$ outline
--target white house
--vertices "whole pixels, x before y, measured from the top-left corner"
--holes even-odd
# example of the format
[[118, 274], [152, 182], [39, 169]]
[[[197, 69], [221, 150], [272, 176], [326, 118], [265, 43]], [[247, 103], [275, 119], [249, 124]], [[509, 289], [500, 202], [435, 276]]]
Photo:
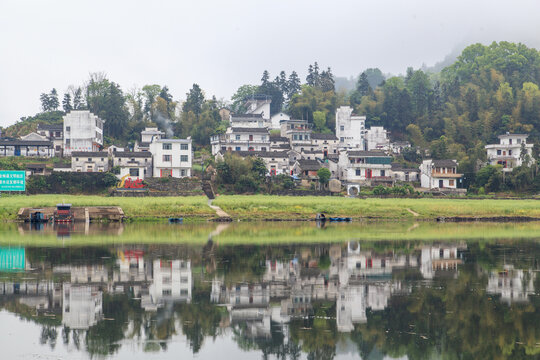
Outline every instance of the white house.
[[282, 121], [286, 121], [291, 119], [289, 115], [285, 113], [280, 112], [280, 113], [275, 114], [271, 117], [270, 122], [271, 120], [271, 128], [274, 129], [280, 129], [281, 120]]
[[383, 127], [379, 126], [373, 126], [369, 128], [371, 129], [366, 130], [365, 137], [365, 142], [366, 150], [371, 151], [369, 150], [382, 149], [389, 149], [390, 142], [387, 135], [387, 131]]
[[152, 176], [152, 154], [149, 152], [123, 152], [117, 151], [112, 153], [113, 167], [119, 167], [120, 171], [117, 177], [121, 179], [123, 176], [127, 175], [134, 179], [144, 179]]
[[103, 146], [103, 125], [105, 121], [101, 119], [87, 110], [74, 110], [63, 116], [63, 130], [64, 136], [63, 141], [64, 155], [70, 155], [74, 151], [82, 151], [93, 152], [100, 151]]
[[357, 116], [353, 114], [353, 109], [348, 106], [341, 106], [336, 111], [336, 136], [339, 140], [340, 147], [349, 148], [357, 148], [361, 150], [365, 150], [365, 126], [366, 116]]
[[108, 152], [71, 152], [71, 172], [107, 172], [109, 169]]
[[535, 293], [535, 288], [534, 283], [537, 273], [531, 270], [526, 270], [516, 269], [511, 265], [505, 265], [502, 271], [490, 271], [488, 279], [487, 293], [496, 295], [500, 295], [502, 301], [510, 305], [517, 302], [529, 302], [529, 296], [533, 296]]
[[311, 141], [312, 125], [306, 120], [289, 119], [291, 120], [282, 121], [280, 126], [281, 130], [281, 136], [289, 139], [292, 148], [300, 152], [302, 148], [311, 148]]
[[339, 154], [339, 168], [340, 172], [339, 176], [340, 180], [358, 183], [367, 183], [371, 184], [372, 180], [391, 181], [391, 162], [392, 158], [381, 151], [368, 151], [342, 150]]
[[419, 168], [407, 168], [400, 164], [392, 163], [391, 166], [391, 172], [393, 177], [395, 181], [408, 182], [415, 182], [420, 180], [420, 172]]
[[62, 155], [63, 143], [63, 124], [47, 125], [49, 124], [38, 124], [37, 133], [41, 135], [46, 137], [48, 140], [53, 142], [54, 149], [57, 156]]
[[330, 154], [337, 154], [338, 144], [339, 146], [339, 141], [337, 137], [333, 134], [317, 133], [311, 133], [311, 140], [312, 146], [316, 149], [321, 150], [326, 157]]
[[103, 318], [102, 293], [97, 286], [85, 285], [72, 285], [69, 283], [63, 283], [63, 290], [62, 313], [62, 324], [72, 329], [88, 329], [98, 323]]
[[32, 140], [22, 140], [0, 139], [0, 156], [28, 156], [49, 157], [53, 157], [55, 153], [52, 141], [46, 141], [40, 140], [36, 141]]
[[424, 160], [420, 166], [421, 176], [420, 178], [421, 182], [421, 187], [431, 189], [435, 188], [444, 189], [442, 188], [456, 189], [458, 180], [461, 178], [462, 174], [457, 173], [457, 169], [458, 163], [454, 160]]
[[229, 127], [225, 134], [217, 135], [211, 137], [212, 150], [212, 154], [215, 155], [220, 151], [269, 151], [270, 147], [270, 135], [267, 128], [251, 127]]
[[500, 143], [498, 144], [490, 144], [485, 146], [489, 163], [493, 165], [499, 164], [503, 166], [503, 171], [507, 172], [511, 172], [513, 168], [522, 165], [521, 153], [522, 145], [524, 145], [525, 149], [531, 160], [532, 160], [532, 152], [533, 144], [527, 144], [526, 141], [528, 135], [524, 134], [512, 134], [506, 133], [506, 134], [498, 136]]
[[246, 108], [246, 114], [254, 114], [261, 115], [262, 118], [266, 120], [270, 120], [270, 106], [272, 101], [271, 96], [267, 95], [260, 94], [256, 94], [246, 98], [244, 104]]
[[150, 152], [152, 155], [153, 161], [153, 177], [173, 177], [178, 178], [191, 176], [193, 156], [192, 151], [192, 141], [190, 137], [186, 139], [155, 139], [150, 145]]

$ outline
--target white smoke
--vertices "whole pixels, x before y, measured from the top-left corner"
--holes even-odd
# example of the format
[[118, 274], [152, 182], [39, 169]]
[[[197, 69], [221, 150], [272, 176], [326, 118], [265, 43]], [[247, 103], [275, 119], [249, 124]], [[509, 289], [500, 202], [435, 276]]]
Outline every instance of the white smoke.
[[157, 112], [157, 114], [154, 120], [160, 128], [164, 131], [165, 131], [167, 139], [168, 138], [172, 138], [174, 133], [173, 130], [172, 125], [172, 121], [164, 116], [159, 112]]

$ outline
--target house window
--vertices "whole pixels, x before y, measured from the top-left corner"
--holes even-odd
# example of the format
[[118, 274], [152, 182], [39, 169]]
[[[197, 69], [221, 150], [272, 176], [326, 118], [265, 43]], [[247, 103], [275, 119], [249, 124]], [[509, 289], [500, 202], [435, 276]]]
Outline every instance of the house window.
[[385, 175], [385, 170], [381, 170], [380, 173], [381, 175], [380, 176], [384, 177]]
[[355, 175], [357, 176], [361, 176], [361, 170], [360, 169], [356, 169], [355, 171]]
[[160, 172], [160, 177], [172, 177], [172, 169], [161, 169]]
[[181, 155], [180, 159], [182, 163], [183, 162], [187, 162], [188, 160], [188, 155]]
[[241, 151], [241, 148], [237, 146], [236, 148], [235, 146], [235, 151]]
[[171, 162], [171, 155], [163, 155], [163, 161], [169, 162], [170, 160]]
[[129, 171], [129, 175], [135, 177], [139, 177], [139, 169], [137, 168], [130, 168]]
[[171, 150], [172, 148], [172, 144], [170, 143], [163, 143], [162, 148], [164, 150]]
[[79, 158], [76, 158], [76, 161], [79, 161]]
[[340, 142], [344, 142], [344, 137], [340, 137]]
[[104, 161], [104, 158], [101, 158], [101, 161]]
[[342, 124], [340, 127], [340, 131], [344, 131], [344, 127]]
[[181, 176], [184, 177], [186, 176], [186, 170], [182, 169], [181, 172]]
[[512, 150], [509, 150], [508, 152], [508, 156], [509, 154], [511, 157], [512, 153]]
[[88, 158], [88, 162], [91, 162], [93, 160], [90, 158]]
[[266, 135], [262, 135], [261, 138], [262, 141], [266, 141]]
[[497, 155], [501, 156], [499, 155], [501, 155], [501, 150], [497, 150]]
[[452, 179], [450, 180], [449, 181], [449, 186], [454, 186], [455, 182], [456, 181]]
[[240, 135], [236, 135], [235, 138], [236, 140], [240, 140]]
[[189, 145], [187, 144], [181, 144], [180, 147], [181, 150], [187, 150], [189, 149]]
[[66, 132], [70, 132], [70, 126], [67, 126], [66, 128]]
[[265, 147], [261, 147], [261, 151], [265, 151], [268, 149]]
[[517, 139], [517, 144], [521, 144], [521, 139]]
[[510, 137], [509, 142], [509, 144], [512, 145], [512, 140]]

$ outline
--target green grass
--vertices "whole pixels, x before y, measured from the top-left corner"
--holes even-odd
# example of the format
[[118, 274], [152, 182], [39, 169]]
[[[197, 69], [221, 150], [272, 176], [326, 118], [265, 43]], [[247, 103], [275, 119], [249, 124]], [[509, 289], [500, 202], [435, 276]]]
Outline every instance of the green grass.
[[[391, 220], [415, 220], [434, 219], [438, 217], [495, 217], [499, 216], [514, 217], [533, 217], [540, 218], [540, 200], [482, 200], [460, 199], [379, 199], [375, 198], [359, 199], [336, 197], [297, 197], [258, 195], [247, 196], [237, 195], [222, 195], [213, 202], [235, 219], [305, 219], [314, 218], [317, 213], [322, 212], [332, 216], [346, 216], [356, 218]], [[188, 219], [203, 219], [215, 217], [214, 211], [207, 206], [207, 200], [205, 196], [128, 198], [78, 195], [35, 195], [31, 196], [1, 196], [0, 201], [0, 220], [14, 220], [20, 207], [38, 207], [53, 206], [60, 201], [71, 203], [75, 206], [120, 206], [128, 218], [138, 221], [147, 221], [174, 216], [182, 216]], [[417, 218], [407, 209], [419, 213]]]
[[[447, 217], [459, 216], [463, 217], [526, 216], [540, 218], [540, 202], [536, 200], [479, 200], [457, 199], [400, 199], [396, 198], [382, 199], [375, 198], [361, 199], [334, 197], [285, 197], [261, 195], [249, 196], [236, 195], [232, 196], [222, 195], [213, 202], [235, 218], [251, 218], [255, 219], [268, 218], [280, 218], [284, 219], [295, 218], [301, 219], [314, 217], [316, 213], [323, 212], [331, 216], [347, 216], [357, 218], [395, 219], [433, 219], [440, 216]], [[419, 214], [416, 218], [407, 208]]]
[[179, 216], [204, 218], [209, 217], [215, 217], [215, 212], [207, 206], [207, 198], [203, 196], [175, 197], [158, 197], [132, 198], [93, 196], [79, 195], [34, 195], [30, 196], [9, 196], [0, 198], [0, 220], [15, 220], [20, 207], [46, 207], [53, 206], [61, 202], [70, 203], [74, 206], [120, 206], [128, 217], [147, 219], [152, 219], [159, 217]]
[[89, 246], [133, 244], [179, 244], [202, 245], [207, 242], [211, 233], [213, 241], [219, 246], [226, 245], [256, 244], [261, 245], [341, 242], [354, 240], [362, 243], [385, 240], [398, 241], [439, 241], [454, 242], [462, 240], [477, 240], [481, 241], [500, 240], [540, 240], [540, 222], [518, 223], [463, 223], [405, 222], [359, 222], [348, 224], [331, 224], [319, 229], [314, 222], [303, 222], [299, 223], [289, 222], [279, 224], [266, 222], [251, 223], [243, 222], [220, 224], [207, 223], [175, 225], [153, 223], [113, 224], [91, 224], [87, 230], [83, 223], [77, 223], [68, 238], [59, 238], [55, 229], [49, 226], [44, 231], [32, 231], [27, 224], [18, 224], [12, 223], [0, 224], [0, 246]]

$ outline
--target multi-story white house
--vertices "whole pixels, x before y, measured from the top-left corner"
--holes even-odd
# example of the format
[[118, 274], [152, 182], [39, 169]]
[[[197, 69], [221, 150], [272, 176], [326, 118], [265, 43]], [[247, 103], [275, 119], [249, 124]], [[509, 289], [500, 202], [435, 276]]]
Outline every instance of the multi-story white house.
[[165, 133], [159, 130], [155, 127], [146, 127], [145, 130], [141, 131], [141, 142], [136, 142], [134, 147], [134, 151], [140, 152], [149, 151], [150, 147], [150, 143], [154, 140], [158, 140], [164, 137]]
[[421, 187], [430, 189], [437, 188], [441, 189], [445, 188], [452, 189], [456, 189], [458, 180], [461, 178], [462, 174], [457, 173], [457, 169], [458, 163], [454, 160], [433, 160], [429, 159], [424, 161], [420, 166], [421, 176], [420, 175]]
[[153, 177], [173, 177], [178, 178], [191, 176], [193, 156], [192, 153], [192, 141], [190, 137], [186, 139], [156, 139], [150, 143], [150, 152], [152, 155], [153, 161]]
[[62, 324], [72, 329], [88, 329], [96, 324], [102, 319], [103, 315], [102, 299], [103, 295], [97, 286], [87, 285], [73, 285], [69, 283], [64, 283], [63, 288], [62, 315]]
[[291, 144], [291, 147], [297, 151], [301, 151], [302, 148], [311, 148], [311, 141], [312, 125], [306, 120], [289, 119], [291, 120], [282, 121], [280, 125], [281, 129], [281, 136], [288, 138]]
[[485, 146], [487, 153], [488, 160], [490, 165], [494, 165], [499, 164], [503, 166], [503, 171], [507, 172], [511, 172], [514, 167], [522, 166], [522, 153], [521, 155], [522, 146], [524, 146], [526, 151], [532, 161], [532, 152], [533, 144], [527, 144], [526, 141], [528, 135], [524, 134], [512, 134], [506, 133], [506, 134], [498, 136], [500, 143], [498, 144], [490, 144]]
[[341, 106], [336, 111], [336, 137], [338, 138], [340, 147], [347, 148], [357, 148], [361, 150], [365, 150], [365, 126], [366, 116], [357, 116], [353, 114], [353, 109], [348, 106]]
[[368, 186], [373, 180], [386, 181], [392, 181], [391, 174], [391, 162], [392, 158], [381, 151], [369, 151], [343, 150], [339, 154], [339, 178], [344, 181], [356, 183], [364, 183]]
[[337, 137], [333, 134], [317, 133], [312, 133], [311, 138], [312, 148], [313, 146], [315, 151], [315, 149], [320, 150], [326, 157], [330, 154], [337, 154], [338, 144], [339, 146], [339, 141]]
[[109, 169], [108, 152], [71, 152], [71, 172], [107, 172]]
[[64, 155], [70, 155], [74, 151], [82, 151], [93, 152], [100, 151], [103, 146], [103, 125], [105, 121], [101, 119], [87, 110], [74, 110], [63, 116], [63, 132], [64, 136], [63, 141]]
[[211, 137], [212, 150], [212, 154], [215, 155], [220, 151], [269, 151], [270, 147], [270, 135], [267, 128], [251, 127], [229, 127], [225, 134], [217, 135]]
[[123, 152], [117, 151], [112, 153], [113, 167], [119, 167], [120, 172], [116, 176], [121, 179], [125, 174], [134, 179], [144, 179], [152, 176], [152, 154], [149, 152]]

